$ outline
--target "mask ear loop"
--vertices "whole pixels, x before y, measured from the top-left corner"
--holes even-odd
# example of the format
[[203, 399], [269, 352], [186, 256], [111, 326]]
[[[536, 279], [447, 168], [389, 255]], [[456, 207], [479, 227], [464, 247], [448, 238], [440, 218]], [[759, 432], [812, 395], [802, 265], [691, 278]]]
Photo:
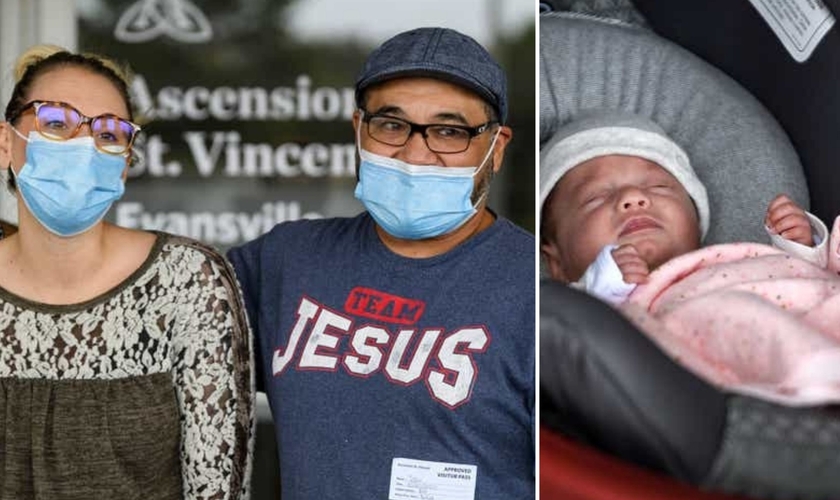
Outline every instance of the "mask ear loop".
[[477, 208], [487, 197], [489, 193], [489, 182], [487, 186], [487, 187], [481, 195], [476, 201], [473, 205], [473, 208], [477, 210]]
[[485, 156], [474, 173], [473, 174], [473, 178], [483, 169], [494, 150], [494, 148], [501, 130], [501, 126], [499, 126], [492, 140], [489, 148]]
[[[473, 178], [483, 169], [491, 155], [494, 149], [496, 142], [501, 130], [501, 126], [499, 126], [491, 142], [489, 149], [482, 162], [473, 174]], [[486, 188], [479, 198], [476, 201], [473, 205], [474, 208], [478, 206], [488, 196], [489, 192], [489, 181]]]
[[361, 146], [360, 142], [361, 134], [361, 129], [364, 124], [363, 119], [365, 112], [363, 109], [359, 108], [359, 120], [358, 125], [355, 132], [356, 136], [356, 143], [357, 153], [361, 158]]
[[[12, 130], [17, 136], [28, 144], [30, 141], [30, 139], [26, 137], [13, 126], [10, 123], [9, 126]], [[10, 161], [8, 169], [9, 170], [9, 174], [12, 178], [17, 177], [13, 169], [13, 164], [12, 159], [10, 153]]]
[[28, 143], [30, 142], [30, 139], [26, 137], [13, 126], [10, 123], [9, 126], [13, 131], [19, 137], [23, 140]]

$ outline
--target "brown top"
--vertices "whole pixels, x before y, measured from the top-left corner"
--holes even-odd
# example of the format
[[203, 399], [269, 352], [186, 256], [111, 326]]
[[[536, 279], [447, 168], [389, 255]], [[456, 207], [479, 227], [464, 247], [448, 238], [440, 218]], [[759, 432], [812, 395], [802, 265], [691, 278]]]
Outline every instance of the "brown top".
[[89, 500], [101, 498], [178, 500], [183, 499], [179, 453], [179, 410], [169, 373], [157, 373], [152, 375], [111, 380], [84, 380], [0, 379], [0, 407], [5, 409], [0, 422], [0, 435], [5, 450], [0, 478], [0, 498], [21, 500], [42, 499]]

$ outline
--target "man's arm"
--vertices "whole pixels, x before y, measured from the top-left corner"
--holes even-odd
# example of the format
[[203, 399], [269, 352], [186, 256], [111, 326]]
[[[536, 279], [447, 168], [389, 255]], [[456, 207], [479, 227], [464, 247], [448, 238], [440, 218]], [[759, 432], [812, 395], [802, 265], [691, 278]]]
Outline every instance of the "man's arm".
[[262, 352], [260, 338], [260, 322], [258, 313], [262, 281], [260, 256], [263, 238], [259, 239], [231, 249], [227, 252], [227, 257], [233, 267], [241, 291], [254, 341], [255, 352], [254, 356], [256, 380], [256, 388], [258, 392], [265, 392], [262, 365]]

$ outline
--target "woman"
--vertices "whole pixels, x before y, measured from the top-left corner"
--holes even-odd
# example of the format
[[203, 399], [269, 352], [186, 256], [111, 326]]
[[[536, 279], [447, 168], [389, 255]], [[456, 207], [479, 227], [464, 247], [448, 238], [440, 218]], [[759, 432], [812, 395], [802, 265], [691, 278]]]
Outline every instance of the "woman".
[[0, 168], [10, 168], [10, 185], [18, 199], [18, 232], [0, 240], [0, 403], [0, 498], [31, 499], [121, 498], [188, 499], [227, 499], [247, 497], [253, 408], [250, 337], [232, 271], [216, 252], [192, 240], [165, 234], [124, 229], [101, 220], [113, 202], [122, 195], [133, 142], [140, 127], [133, 123], [125, 71], [100, 56], [74, 54], [52, 46], [38, 46], [21, 55], [15, 69], [16, 83], [0, 129]]

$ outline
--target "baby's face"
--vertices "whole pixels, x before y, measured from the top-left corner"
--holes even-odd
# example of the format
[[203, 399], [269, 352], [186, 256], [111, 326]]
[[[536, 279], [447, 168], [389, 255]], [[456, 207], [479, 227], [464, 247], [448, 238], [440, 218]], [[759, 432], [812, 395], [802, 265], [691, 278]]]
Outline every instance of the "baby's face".
[[674, 257], [698, 248], [700, 243], [700, 232], [697, 211], [688, 193], [670, 173], [655, 163], [638, 157], [619, 155], [608, 155], [591, 159], [578, 165], [568, 172], [555, 187], [546, 205], [542, 250], [547, 259], [552, 277], [568, 282], [577, 281], [606, 244], [633, 244], [652, 269]]

